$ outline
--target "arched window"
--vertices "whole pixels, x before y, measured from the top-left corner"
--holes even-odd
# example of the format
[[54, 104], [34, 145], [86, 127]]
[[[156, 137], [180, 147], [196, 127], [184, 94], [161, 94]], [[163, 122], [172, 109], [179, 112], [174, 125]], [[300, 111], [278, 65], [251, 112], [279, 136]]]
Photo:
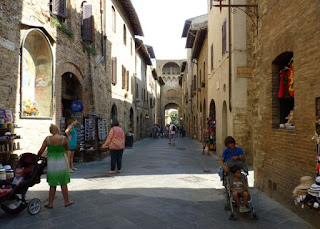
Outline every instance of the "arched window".
[[48, 39], [40, 29], [31, 29], [25, 37], [22, 43], [22, 48], [21, 61], [22, 65], [21, 74], [21, 117], [26, 118], [39, 117], [48, 118], [52, 117], [53, 93], [53, 57], [50, 43]]
[[165, 64], [162, 69], [162, 74], [165, 75], [177, 75], [179, 74], [180, 76], [180, 69], [179, 65], [173, 62], [169, 62]]
[[293, 52], [284, 52], [275, 59], [272, 64], [272, 119], [272, 124], [274, 128], [279, 128], [279, 124], [283, 124], [287, 122], [286, 118], [290, 113], [291, 110], [294, 110], [294, 79], [293, 56]]

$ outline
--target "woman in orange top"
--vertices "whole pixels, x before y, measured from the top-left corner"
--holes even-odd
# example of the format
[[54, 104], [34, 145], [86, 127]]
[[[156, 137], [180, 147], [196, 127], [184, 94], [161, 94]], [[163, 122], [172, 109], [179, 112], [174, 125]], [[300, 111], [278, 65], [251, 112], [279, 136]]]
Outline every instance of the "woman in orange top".
[[101, 149], [105, 149], [109, 144], [109, 146], [111, 157], [111, 170], [107, 172], [109, 173], [107, 174], [114, 174], [115, 172], [115, 167], [117, 164], [117, 173], [121, 173], [121, 168], [123, 151], [125, 148], [125, 136], [124, 132], [120, 126], [119, 127], [119, 122], [116, 120], [113, 121], [113, 126], [110, 131], [108, 136], [105, 142], [101, 147]]

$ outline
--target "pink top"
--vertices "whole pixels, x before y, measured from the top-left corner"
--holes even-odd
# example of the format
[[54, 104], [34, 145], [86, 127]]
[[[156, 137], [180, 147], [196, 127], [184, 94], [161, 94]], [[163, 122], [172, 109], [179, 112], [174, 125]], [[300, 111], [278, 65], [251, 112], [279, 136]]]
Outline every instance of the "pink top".
[[109, 149], [114, 150], [118, 150], [125, 149], [125, 134], [123, 130], [120, 127], [116, 126], [112, 128], [113, 132], [112, 136], [109, 135], [108, 138], [112, 137], [111, 138], [111, 140], [109, 144]]

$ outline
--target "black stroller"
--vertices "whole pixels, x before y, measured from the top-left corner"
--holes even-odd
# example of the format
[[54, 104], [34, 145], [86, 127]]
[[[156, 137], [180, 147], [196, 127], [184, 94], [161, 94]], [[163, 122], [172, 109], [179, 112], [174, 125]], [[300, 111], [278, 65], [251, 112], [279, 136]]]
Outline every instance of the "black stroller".
[[[228, 215], [230, 220], [235, 218], [235, 208], [237, 208], [236, 202], [235, 201], [231, 192], [230, 185], [229, 183], [231, 174], [230, 173], [224, 173], [223, 178], [223, 184], [225, 188], [226, 196], [225, 210], [229, 211]], [[241, 160], [232, 161], [234, 160], [228, 160], [226, 164], [230, 171], [230, 168], [236, 165], [237, 167], [241, 168], [242, 177], [243, 177], [248, 187], [248, 178], [247, 180], [248, 173], [248, 169], [244, 162]], [[249, 192], [249, 189], [248, 189], [249, 197], [247, 205], [247, 208], [251, 211], [247, 212], [250, 213], [250, 217], [253, 219], [257, 218], [256, 212], [253, 205], [252, 197]], [[240, 201], [243, 203], [242, 197], [240, 197]]]
[[30, 153], [23, 153], [20, 158], [17, 167], [23, 167], [24, 180], [17, 186], [7, 181], [0, 181], [0, 188], [5, 186], [7, 191], [4, 196], [0, 196], [1, 209], [7, 213], [12, 214], [16, 214], [27, 208], [29, 213], [32, 215], [35, 215], [39, 213], [41, 209], [41, 202], [39, 199], [35, 198], [28, 201], [24, 198], [29, 188], [40, 182], [40, 178], [43, 173], [44, 175], [44, 170], [47, 165], [46, 158], [40, 157], [34, 154]]

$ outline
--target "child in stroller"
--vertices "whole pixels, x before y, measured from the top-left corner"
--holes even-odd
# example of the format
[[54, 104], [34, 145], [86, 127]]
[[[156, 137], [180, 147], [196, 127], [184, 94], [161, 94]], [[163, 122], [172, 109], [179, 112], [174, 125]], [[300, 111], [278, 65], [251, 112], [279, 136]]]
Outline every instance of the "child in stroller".
[[23, 175], [24, 179], [20, 181], [18, 185], [13, 184], [8, 181], [1, 181], [0, 186], [7, 190], [5, 194], [0, 196], [0, 201], [1, 209], [10, 214], [16, 214], [28, 207], [28, 212], [32, 215], [38, 214], [41, 208], [41, 201], [36, 198], [29, 201], [26, 200], [25, 197], [29, 187], [31, 187], [35, 184], [40, 182], [40, 178], [43, 173], [44, 175], [44, 169], [46, 166], [46, 159], [42, 157], [38, 157], [37, 155], [30, 153], [25, 153], [21, 155], [18, 163], [17, 168], [23, 168]]
[[[248, 173], [248, 169], [245, 163], [245, 159], [243, 150], [239, 147], [234, 146], [236, 143], [234, 137], [228, 136], [225, 140], [225, 146], [227, 147], [222, 154], [221, 161], [221, 165], [223, 169], [222, 175], [223, 185], [225, 186], [226, 196], [227, 201], [225, 205], [225, 210], [230, 210], [229, 219], [232, 219], [234, 216], [234, 206], [239, 207], [239, 213], [250, 212], [252, 218], [255, 218], [256, 216], [251, 197], [248, 190], [248, 184], [247, 179]], [[243, 187], [239, 187], [239, 189], [237, 192], [236, 190], [234, 182], [238, 183], [239, 186], [241, 181]], [[241, 191], [242, 196], [239, 196]]]

